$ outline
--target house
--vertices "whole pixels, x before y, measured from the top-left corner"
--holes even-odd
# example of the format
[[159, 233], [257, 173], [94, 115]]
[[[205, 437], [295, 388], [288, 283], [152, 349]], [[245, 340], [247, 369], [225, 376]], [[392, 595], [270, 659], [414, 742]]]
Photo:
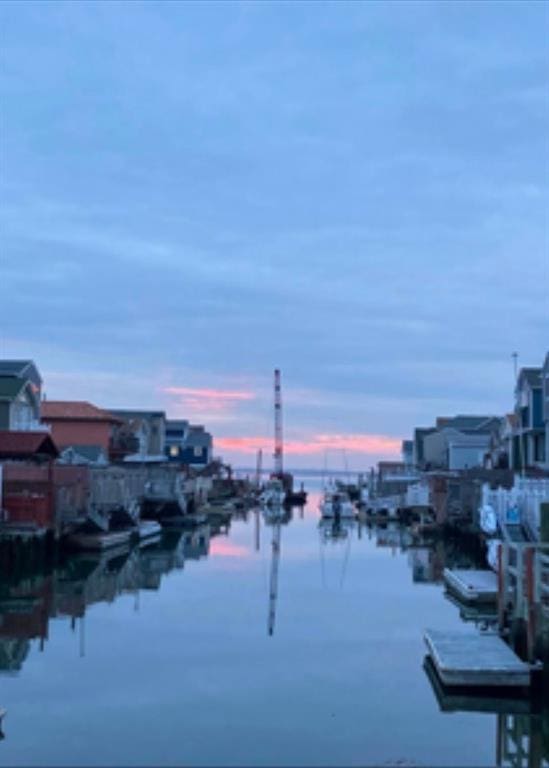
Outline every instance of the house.
[[0, 430], [38, 430], [43, 429], [40, 424], [40, 408], [42, 379], [34, 363], [29, 360], [0, 360]]
[[108, 455], [112, 436], [114, 428], [121, 423], [121, 420], [112, 414], [86, 401], [48, 401], [42, 401], [41, 414], [42, 422], [50, 427], [55, 443], [62, 449], [72, 446], [99, 446]]
[[424, 443], [426, 437], [436, 431], [436, 427], [430, 427], [428, 428], [415, 428], [413, 442], [413, 464], [415, 468], [420, 469], [425, 468]]
[[489, 451], [493, 434], [499, 430], [500, 422], [498, 417], [482, 415], [459, 415], [451, 418], [437, 419], [438, 428], [426, 435], [423, 442], [423, 451], [424, 465], [426, 469], [461, 470], [484, 466], [485, 454]]
[[[3, 527], [17, 527], [22, 526], [29, 530], [43, 530], [52, 529], [55, 524], [53, 473], [53, 461], [58, 457], [58, 450], [48, 432], [42, 431], [35, 432], [25, 431], [0, 431], [0, 522]], [[16, 472], [21, 467], [27, 476], [32, 478], [31, 482], [10, 484], [8, 480], [8, 470], [13, 466]], [[31, 476], [37, 472], [42, 475], [37, 483]]]
[[0, 460], [21, 460], [46, 461], [55, 459], [60, 454], [50, 434], [44, 431], [33, 432], [29, 431], [10, 431], [4, 430], [0, 432]]
[[190, 425], [186, 420], [169, 420], [166, 424], [166, 445], [165, 452], [169, 461], [175, 462], [199, 469], [208, 465], [212, 459], [213, 440], [211, 434], [205, 430], [204, 426], [198, 425]]
[[500, 418], [499, 423], [499, 428], [492, 433], [489, 448], [485, 458], [485, 466], [489, 469], [506, 469], [510, 467], [513, 448], [513, 437], [515, 429], [516, 417], [514, 413], [510, 413]]
[[165, 452], [169, 460], [174, 461], [181, 461], [181, 455], [185, 448], [187, 439], [189, 434], [190, 425], [187, 420], [167, 420], [166, 425]]
[[512, 463], [513, 469], [517, 470], [546, 463], [546, 425], [544, 421], [544, 382], [542, 375], [544, 368], [522, 368], [519, 373], [515, 393], [515, 409], [516, 421], [512, 455]]
[[130, 410], [121, 409], [111, 409], [110, 413], [119, 420], [113, 432], [113, 437], [111, 449], [111, 455], [113, 459], [122, 458], [127, 455], [134, 454], [153, 456], [161, 456], [165, 455], [166, 435], [166, 414], [162, 411]]
[[406, 468], [412, 467], [414, 463], [413, 459], [414, 451], [414, 444], [413, 440], [402, 440], [401, 453], [402, 461]]

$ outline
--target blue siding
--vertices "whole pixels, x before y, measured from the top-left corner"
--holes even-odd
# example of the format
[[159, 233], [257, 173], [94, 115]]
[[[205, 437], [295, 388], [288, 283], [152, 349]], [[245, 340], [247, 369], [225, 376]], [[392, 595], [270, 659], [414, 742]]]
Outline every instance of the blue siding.
[[543, 404], [542, 389], [541, 388], [537, 389], [534, 389], [532, 393], [533, 407], [533, 428], [541, 428], [544, 426], [543, 415]]

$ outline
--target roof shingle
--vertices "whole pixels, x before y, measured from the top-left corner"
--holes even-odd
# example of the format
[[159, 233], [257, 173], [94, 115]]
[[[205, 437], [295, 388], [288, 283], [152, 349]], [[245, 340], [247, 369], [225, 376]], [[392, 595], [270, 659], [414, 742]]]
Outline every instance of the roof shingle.
[[121, 420], [110, 413], [97, 407], [86, 401], [55, 401], [47, 400], [41, 402], [41, 415], [42, 421], [47, 422], [51, 420], [97, 421], [106, 421], [110, 423], [121, 423]]

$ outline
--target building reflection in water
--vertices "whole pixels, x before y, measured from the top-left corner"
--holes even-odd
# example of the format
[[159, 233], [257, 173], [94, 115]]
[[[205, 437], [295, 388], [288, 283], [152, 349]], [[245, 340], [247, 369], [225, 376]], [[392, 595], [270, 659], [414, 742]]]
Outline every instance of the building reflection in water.
[[183, 569], [186, 561], [208, 557], [211, 537], [221, 531], [208, 525], [203, 525], [192, 530], [167, 531], [155, 539], [143, 542], [135, 547], [127, 545], [100, 553], [80, 553], [65, 557], [56, 567], [44, 565], [32, 552], [23, 564], [19, 563], [14, 569], [12, 560], [3, 559], [0, 565], [0, 674], [16, 674], [21, 670], [33, 641], [38, 639], [41, 651], [47, 639], [49, 619], [61, 617], [69, 617], [74, 630], [79, 622], [80, 652], [84, 656], [84, 618], [88, 607], [97, 603], [113, 601], [122, 594], [134, 594], [137, 600], [140, 590], [159, 590], [163, 576], [174, 570]]

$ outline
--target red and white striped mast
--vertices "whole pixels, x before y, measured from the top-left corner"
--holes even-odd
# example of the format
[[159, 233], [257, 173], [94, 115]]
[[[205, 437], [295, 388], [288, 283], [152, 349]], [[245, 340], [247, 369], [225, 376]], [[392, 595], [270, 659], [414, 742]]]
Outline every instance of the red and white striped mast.
[[274, 373], [275, 417], [275, 439], [274, 462], [274, 475], [282, 480], [283, 472], [283, 443], [282, 420], [281, 376], [279, 369], [275, 369]]

